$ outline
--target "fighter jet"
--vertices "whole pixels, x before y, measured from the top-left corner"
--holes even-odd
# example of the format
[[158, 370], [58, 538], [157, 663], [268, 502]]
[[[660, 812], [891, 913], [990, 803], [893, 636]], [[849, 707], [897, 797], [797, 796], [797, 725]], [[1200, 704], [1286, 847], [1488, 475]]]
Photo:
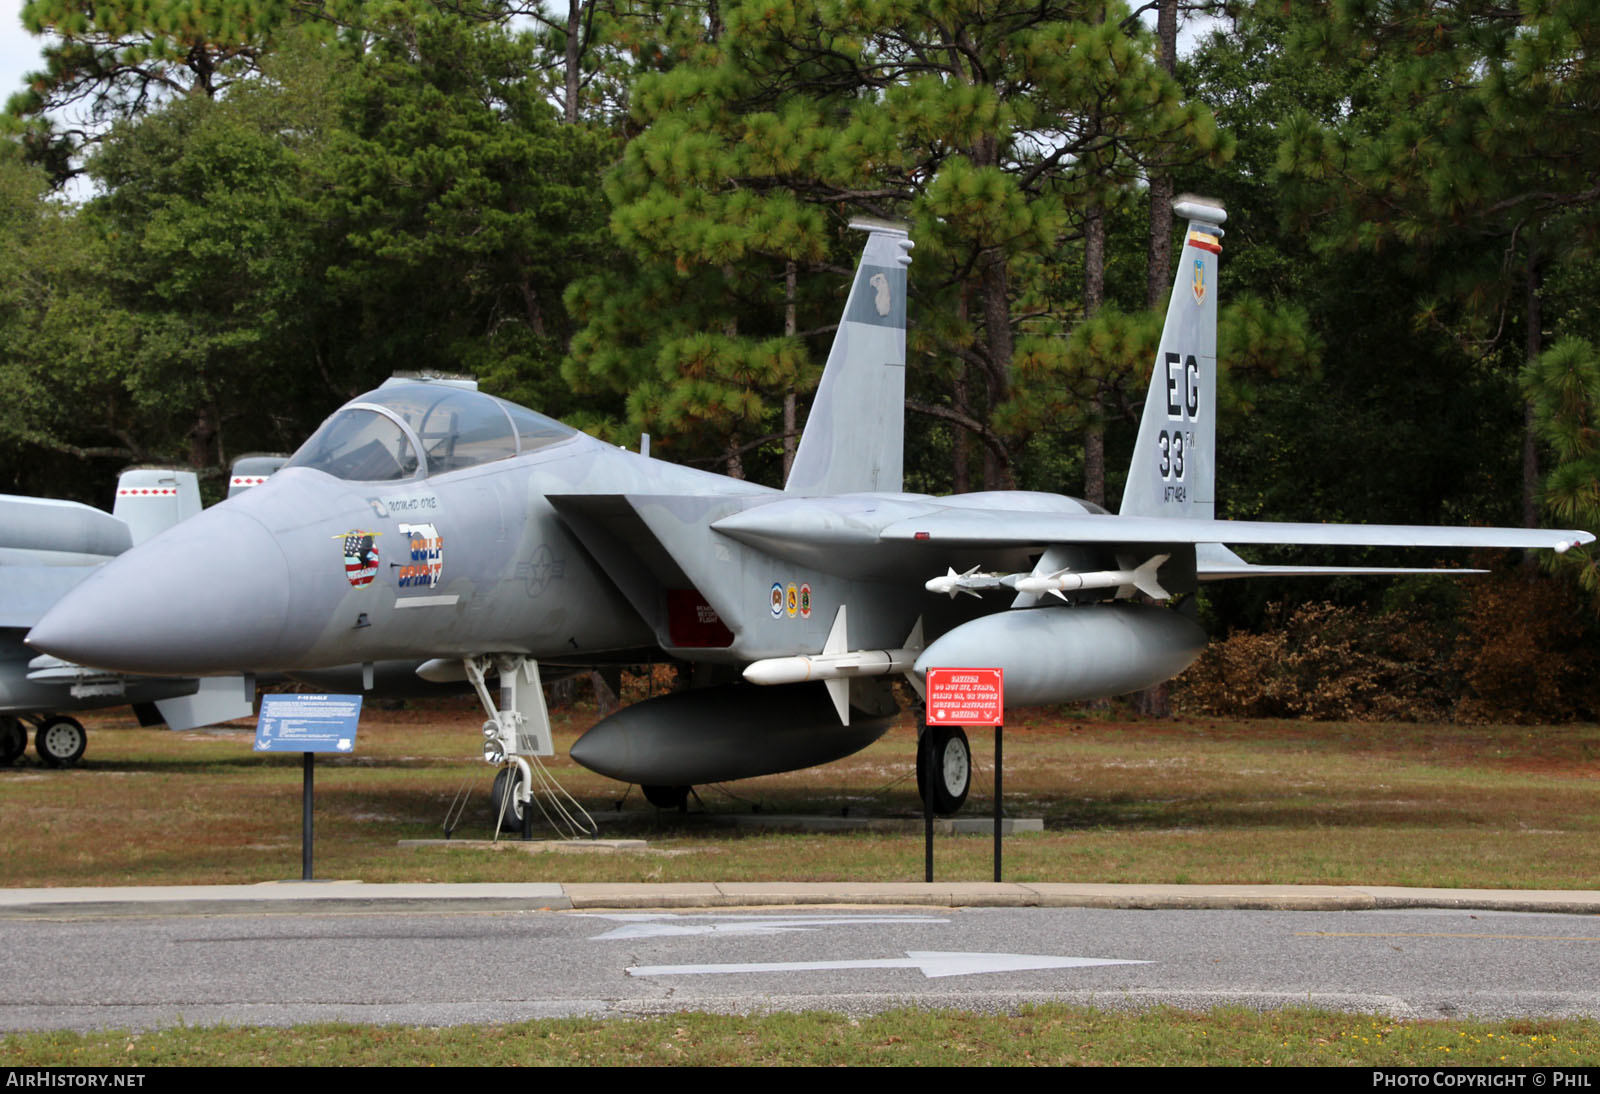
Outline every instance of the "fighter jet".
[[0, 765], [10, 765], [25, 752], [29, 726], [33, 727], [36, 755], [48, 767], [71, 767], [81, 759], [87, 744], [87, 733], [80, 721], [63, 712], [132, 704], [143, 722], [183, 729], [250, 714], [251, 702], [241, 680], [132, 677], [95, 669], [30, 650], [22, 641], [25, 633], [59, 597], [104, 563], [201, 509], [195, 473], [159, 468], [132, 468], [120, 475], [112, 513], [74, 502], [0, 495], [0, 696]]
[[[912, 243], [903, 227], [863, 222], [868, 237], [789, 478], [782, 491], [686, 468], [613, 447], [525, 408], [480, 393], [433, 383], [388, 383], [337, 410], [270, 481], [117, 558], [60, 601], [29, 633], [30, 644], [61, 657], [127, 672], [196, 674], [411, 661], [427, 679], [469, 679], [489, 712], [484, 755], [528, 789], [527, 759], [552, 751], [538, 676], [545, 669], [671, 659], [704, 685], [643, 701], [602, 720], [572, 747], [576, 762], [642, 788], [657, 805], [681, 802], [688, 787], [817, 765], [857, 751], [881, 735], [898, 707], [890, 682], [901, 675], [917, 688], [930, 667], [1000, 666], [1013, 707], [1130, 693], [1177, 675], [1198, 656], [1207, 638], [1190, 616], [1133, 594], [1166, 601], [1213, 579], [1383, 571], [1248, 565], [1224, 543], [1564, 549], [1593, 539], [1582, 531], [1243, 522], [1215, 520], [1216, 314], [1224, 210], [1189, 196], [1174, 205], [1188, 226], [1120, 514], [1069, 497], [1013, 490], [940, 497], [902, 493], [906, 288]], [[971, 771], [964, 734], [951, 727], [923, 733], [941, 813], [960, 808]]]

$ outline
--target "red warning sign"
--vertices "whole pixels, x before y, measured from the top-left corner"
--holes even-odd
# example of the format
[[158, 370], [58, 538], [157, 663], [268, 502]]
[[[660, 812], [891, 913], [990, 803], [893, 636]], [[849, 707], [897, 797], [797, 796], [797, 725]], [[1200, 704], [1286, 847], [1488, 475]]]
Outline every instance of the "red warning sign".
[[1003, 670], [998, 668], [932, 668], [926, 673], [926, 717], [929, 725], [991, 726], [1004, 724], [1003, 689]]

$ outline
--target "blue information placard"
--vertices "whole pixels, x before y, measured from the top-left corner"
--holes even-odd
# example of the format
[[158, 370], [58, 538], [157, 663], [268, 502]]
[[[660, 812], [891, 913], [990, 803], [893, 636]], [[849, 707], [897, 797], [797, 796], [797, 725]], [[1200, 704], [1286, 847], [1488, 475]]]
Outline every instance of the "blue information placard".
[[362, 699], [359, 695], [298, 694], [270, 694], [262, 697], [254, 751], [350, 753], [354, 749]]

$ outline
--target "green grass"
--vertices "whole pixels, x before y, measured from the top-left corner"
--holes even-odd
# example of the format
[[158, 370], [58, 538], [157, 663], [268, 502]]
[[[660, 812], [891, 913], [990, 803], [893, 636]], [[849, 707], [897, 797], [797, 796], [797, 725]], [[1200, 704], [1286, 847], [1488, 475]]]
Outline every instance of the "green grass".
[[328, 1024], [290, 1028], [171, 1029], [148, 1033], [28, 1034], [0, 1038], [0, 1066], [23, 1067], [309, 1065], [429, 1066], [434, 1065], [1041, 1065], [1588, 1066], [1600, 1059], [1600, 1024], [1594, 1021], [1400, 1022], [1374, 1016], [1291, 1009], [1266, 1013], [1228, 1007], [1197, 1014], [1165, 1008], [1128, 1012], [1043, 1004], [1008, 1016], [906, 1009], [860, 1018], [823, 1013], [728, 1016], [683, 1013], [649, 1018], [544, 1020], [496, 1027], [404, 1028]]
[[[1480, 727], [1191, 720], [1134, 723], [1035, 715], [1006, 728], [1006, 807], [1013, 815], [1045, 817], [1046, 832], [1007, 838], [1006, 878], [1015, 881], [1379, 884], [1460, 887], [1592, 888], [1600, 883], [1600, 731], [1596, 726]], [[586, 855], [398, 848], [397, 840], [437, 838], [451, 798], [464, 788], [473, 795], [458, 838], [488, 838], [487, 767], [474, 757], [481, 715], [465, 701], [421, 703], [399, 713], [365, 712], [357, 755], [317, 760], [317, 875], [375, 881], [589, 881], [920, 880], [921, 835], [715, 830], [648, 807], [636, 792], [570, 764], [564, 752], [593, 716], [558, 716], [555, 774], [602, 822], [603, 835], [644, 837], [646, 852]], [[299, 874], [300, 768], [298, 758], [254, 754], [248, 728], [180, 734], [135, 728], [124, 712], [92, 717], [89, 751], [79, 769], [49, 772], [27, 763], [0, 772], [0, 802], [14, 837], [0, 867], [0, 886], [253, 882]], [[920, 815], [911, 772], [914, 728], [905, 721], [871, 749], [820, 768], [700, 790], [707, 809], [722, 812]], [[990, 876], [989, 839], [941, 837], [936, 851], [940, 880], [984, 880]], [[973, 734], [977, 775], [967, 813], [986, 816], [992, 791], [991, 736]]]

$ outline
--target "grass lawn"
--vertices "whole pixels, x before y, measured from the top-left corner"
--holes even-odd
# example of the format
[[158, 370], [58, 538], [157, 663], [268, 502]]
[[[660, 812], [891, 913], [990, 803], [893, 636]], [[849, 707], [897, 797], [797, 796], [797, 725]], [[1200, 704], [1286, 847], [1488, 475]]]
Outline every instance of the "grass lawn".
[[[1006, 809], [1015, 816], [1043, 816], [1046, 831], [1007, 839], [1006, 878], [1015, 881], [1305, 883], [1530, 888], [1592, 888], [1600, 883], [1600, 727], [1490, 727], [1197, 720], [1123, 722], [1038, 714], [1006, 727]], [[650, 808], [637, 792], [570, 764], [565, 749], [593, 719], [582, 711], [557, 717], [554, 774], [600, 821], [603, 835], [645, 837], [649, 850], [618, 855], [518, 854], [452, 849], [399, 849], [398, 839], [436, 838], [455, 794], [472, 794], [457, 837], [488, 838], [490, 769], [475, 757], [481, 713], [467, 701], [429, 701], [395, 713], [368, 708], [355, 756], [319, 756], [316, 781], [318, 877], [386, 881], [481, 881], [920, 880], [921, 835], [716, 830]], [[253, 882], [299, 876], [300, 774], [299, 758], [255, 754], [249, 727], [180, 733], [136, 728], [125, 711], [90, 716], [90, 748], [78, 769], [51, 772], [28, 761], [0, 772], [0, 795], [11, 839], [0, 868], [0, 886]], [[920, 816], [911, 770], [915, 728], [904, 719], [883, 740], [857, 755], [823, 767], [699, 790], [705, 810]], [[943, 837], [938, 847], [940, 880], [989, 878], [988, 836]], [[967, 813], [987, 816], [993, 789], [991, 735], [974, 732], [975, 779]]]

